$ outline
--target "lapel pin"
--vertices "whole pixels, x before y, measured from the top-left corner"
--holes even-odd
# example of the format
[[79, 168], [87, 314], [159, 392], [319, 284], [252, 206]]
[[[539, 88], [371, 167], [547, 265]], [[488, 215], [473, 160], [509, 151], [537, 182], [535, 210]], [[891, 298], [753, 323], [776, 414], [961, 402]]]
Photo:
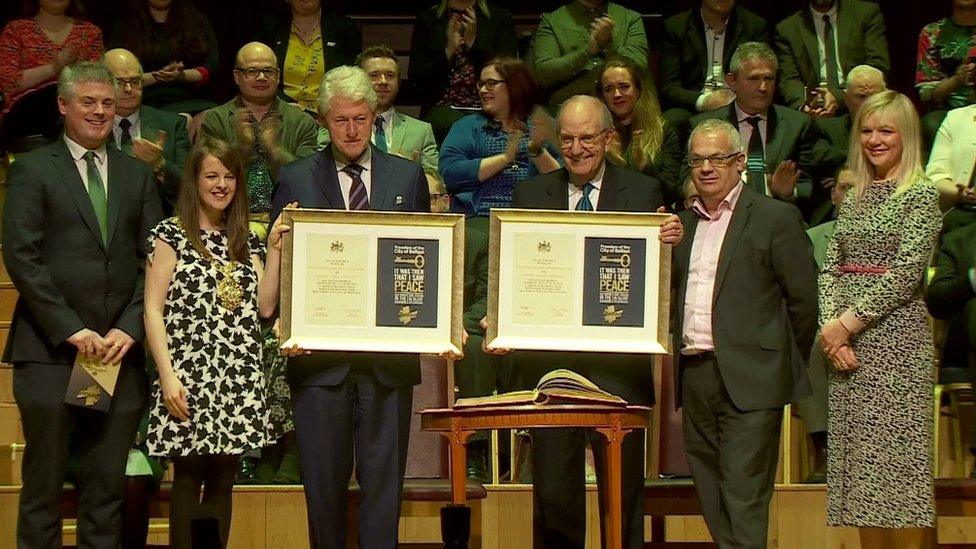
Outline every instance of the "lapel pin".
[[395, 199], [395, 204], [398, 205], [402, 205], [404, 201], [403, 196], [399, 195], [397, 195]]

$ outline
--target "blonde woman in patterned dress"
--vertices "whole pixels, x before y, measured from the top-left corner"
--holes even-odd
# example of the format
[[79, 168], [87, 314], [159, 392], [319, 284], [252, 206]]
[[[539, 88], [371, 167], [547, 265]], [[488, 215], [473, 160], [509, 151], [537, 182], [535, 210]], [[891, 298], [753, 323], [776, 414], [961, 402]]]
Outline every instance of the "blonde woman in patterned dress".
[[937, 189], [925, 176], [921, 159], [918, 116], [910, 100], [895, 91], [884, 91], [866, 100], [856, 116], [849, 157], [857, 189], [845, 198], [820, 276], [820, 302], [823, 347], [835, 366], [829, 378], [828, 525], [859, 527], [862, 549], [930, 547], [935, 520], [932, 465], [933, 339], [927, 322], [922, 286], [923, 276], [933, 252], [941, 224]]
[[230, 526], [232, 489], [241, 453], [267, 443], [268, 413], [265, 401], [259, 317], [270, 317], [277, 304], [281, 234], [289, 228], [277, 221], [268, 238], [267, 267], [262, 266], [263, 245], [248, 229], [247, 193], [236, 191], [244, 182], [244, 166], [239, 151], [220, 141], [205, 141], [194, 148], [188, 157], [175, 217], [160, 221], [149, 236], [145, 296], [145, 319], [147, 343], [160, 377], [153, 387], [147, 443], [151, 455], [170, 457], [175, 465], [170, 508], [170, 546], [177, 549], [191, 548], [191, 521], [204, 517], [216, 519], [222, 545], [226, 545]]

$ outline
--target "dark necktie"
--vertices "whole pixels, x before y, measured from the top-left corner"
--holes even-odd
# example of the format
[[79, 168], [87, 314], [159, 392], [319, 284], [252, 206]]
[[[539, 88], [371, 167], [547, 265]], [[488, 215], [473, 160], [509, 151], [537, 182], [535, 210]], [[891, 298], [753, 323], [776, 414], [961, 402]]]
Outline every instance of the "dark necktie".
[[825, 72], [826, 74], [826, 80], [830, 89], [835, 89], [839, 88], [838, 75], [838, 69], [834, 39], [834, 30], [828, 15], [823, 15], [824, 29]]
[[120, 148], [123, 152], [128, 153], [131, 151], [132, 147], [131, 127], [132, 125], [130, 120], [126, 118], [122, 118], [119, 122], [119, 127], [121, 131], [120, 142]]
[[352, 180], [352, 185], [349, 193], [348, 210], [369, 210], [369, 201], [365, 185], [361, 177], [364, 168], [357, 164], [349, 164], [341, 170], [348, 174]]
[[92, 151], [87, 151], [84, 156], [87, 167], [88, 193], [97, 220], [99, 225], [103, 243], [107, 245], [107, 235], [108, 231], [107, 222], [107, 202], [106, 191], [99, 171], [95, 162], [96, 154]]
[[747, 184], [760, 194], [765, 195], [765, 169], [764, 154], [759, 125], [760, 119], [758, 116], [750, 116], [745, 120], [751, 125], [751, 136], [748, 144], [747, 159]]
[[381, 116], [377, 116], [374, 124], [375, 130], [374, 129], [375, 146], [383, 152], [388, 152], [388, 148], [384, 126], [385, 119]]
[[594, 211], [594, 208], [589, 196], [590, 192], [596, 188], [590, 183], [586, 183], [582, 188], [582, 196], [577, 203], [575, 207], [575, 211]]

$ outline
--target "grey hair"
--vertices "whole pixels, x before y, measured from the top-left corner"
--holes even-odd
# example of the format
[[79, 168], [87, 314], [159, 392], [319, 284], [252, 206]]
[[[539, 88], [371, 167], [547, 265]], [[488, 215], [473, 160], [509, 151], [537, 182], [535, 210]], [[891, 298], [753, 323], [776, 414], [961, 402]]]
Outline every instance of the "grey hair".
[[879, 82], [884, 86], [886, 86], [884, 74], [881, 70], [869, 65], [862, 64], [854, 67], [850, 70], [846, 76], [845, 82], [849, 83], [861, 79], [869, 80]]
[[593, 96], [580, 94], [581, 95], [575, 95], [566, 100], [560, 107], [557, 117], [557, 132], [561, 130], [561, 119], [563, 112], [567, 110], [570, 106], [576, 103], [589, 103], [599, 110], [601, 116], [602, 130], [609, 130], [614, 127], [612, 114], [605, 103], [599, 99]]
[[355, 101], [365, 100], [369, 106], [371, 111], [375, 111], [378, 100], [376, 93], [366, 72], [359, 67], [345, 65], [330, 69], [323, 77], [320, 86], [318, 98], [318, 108], [320, 116], [324, 116], [329, 112], [331, 100], [335, 97], [339, 97]]
[[113, 74], [103, 62], [81, 61], [67, 66], [63, 68], [58, 78], [57, 91], [59, 97], [67, 100], [73, 97], [75, 85], [79, 83], [98, 83], [111, 85], [117, 98], [118, 90], [118, 84]]
[[697, 135], [707, 133], [725, 133], [728, 138], [731, 148], [730, 153], [737, 152], [742, 152], [742, 147], [738, 130], [730, 123], [724, 120], [718, 119], [707, 119], [698, 124], [692, 131], [689, 138], [687, 148], [689, 157], [692, 152], [692, 144], [693, 140]]
[[741, 69], [743, 64], [747, 61], [756, 59], [766, 61], [772, 64], [774, 71], [778, 70], [778, 62], [775, 54], [768, 44], [761, 42], [745, 42], [738, 46], [732, 56], [730, 62], [730, 71], [733, 75], [737, 75]]

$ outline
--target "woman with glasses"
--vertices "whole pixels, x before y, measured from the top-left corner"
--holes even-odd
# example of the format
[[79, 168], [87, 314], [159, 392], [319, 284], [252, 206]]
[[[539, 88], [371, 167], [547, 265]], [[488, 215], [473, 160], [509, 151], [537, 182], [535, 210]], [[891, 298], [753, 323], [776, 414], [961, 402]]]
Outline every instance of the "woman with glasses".
[[439, 160], [439, 168], [448, 190], [455, 197], [451, 209], [472, 216], [487, 217], [491, 208], [510, 208], [514, 185], [541, 173], [547, 173], [559, 168], [559, 154], [554, 142], [553, 122], [546, 112], [535, 104], [538, 86], [527, 66], [520, 60], [512, 58], [495, 58], [481, 70], [478, 86], [483, 112], [466, 116], [454, 123], [442, 145]]
[[934, 443], [932, 422], [934, 361], [933, 342], [923, 295], [923, 281], [941, 227], [938, 190], [923, 172], [919, 118], [910, 99], [894, 91], [883, 91], [865, 100], [854, 120], [848, 161], [856, 183], [841, 204], [834, 234], [828, 245], [820, 277], [821, 338], [823, 349], [834, 365], [829, 380], [828, 451], [828, 525], [860, 528], [861, 548], [929, 548], [935, 523], [932, 457]]
[[117, 20], [109, 36], [108, 44], [113, 48], [124, 48], [134, 53], [144, 67], [143, 84], [143, 103], [168, 111], [194, 114], [214, 106], [208, 84], [219, 67], [219, 55], [217, 41], [212, 26], [205, 16], [194, 8], [190, 0], [130, 0], [126, 16]]
[[412, 36], [408, 77], [416, 92], [416, 96], [421, 103], [421, 116], [432, 124], [437, 142], [442, 142], [452, 123], [471, 110], [476, 110], [481, 107], [477, 83], [479, 72], [484, 63], [495, 57], [517, 57], [517, 38], [511, 13], [506, 9], [489, 4], [486, 0], [442, 0], [437, 4], [423, 11], [417, 17]]
[[677, 133], [663, 117], [652, 82], [636, 64], [628, 59], [619, 57], [608, 60], [601, 69], [597, 81], [597, 96], [601, 97], [614, 117], [614, 139], [608, 152], [608, 158], [615, 163], [655, 177], [661, 182], [665, 203], [670, 206], [681, 199], [681, 184], [680, 180], [682, 150]]
[[80, 9], [75, 1], [36, 0], [27, 3], [23, 18], [11, 20], [0, 34], [0, 91], [4, 98], [0, 111], [0, 144], [20, 149], [20, 141], [29, 136], [37, 135], [49, 140], [56, 138], [59, 132], [58, 124], [60, 117], [56, 109], [55, 85], [62, 68], [76, 61], [96, 61], [103, 52], [102, 33], [93, 23], [78, 19]]
[[285, 11], [265, 18], [257, 35], [257, 40], [270, 46], [277, 58], [281, 84], [278, 94], [286, 101], [297, 104], [312, 116], [317, 116], [317, 100], [320, 81], [327, 71], [340, 65], [354, 65], [356, 56], [362, 48], [362, 35], [355, 23], [347, 17], [323, 9], [321, 0], [288, 0], [289, 8]]

